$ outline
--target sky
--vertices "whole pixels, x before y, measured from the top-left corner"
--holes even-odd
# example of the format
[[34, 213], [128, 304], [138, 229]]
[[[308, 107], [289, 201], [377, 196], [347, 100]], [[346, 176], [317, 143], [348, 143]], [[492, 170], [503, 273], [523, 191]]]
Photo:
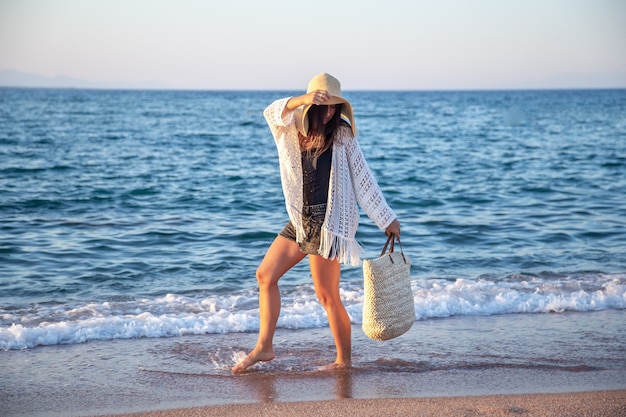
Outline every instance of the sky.
[[341, 80], [343, 89], [427, 89], [489, 89], [603, 86], [626, 87], [626, 0], [219, 0], [0, 0], [0, 69], [34, 73], [49, 77], [63, 76], [111, 84], [149, 83], [175, 89], [305, 89], [309, 78], [321, 72], [329, 72]]

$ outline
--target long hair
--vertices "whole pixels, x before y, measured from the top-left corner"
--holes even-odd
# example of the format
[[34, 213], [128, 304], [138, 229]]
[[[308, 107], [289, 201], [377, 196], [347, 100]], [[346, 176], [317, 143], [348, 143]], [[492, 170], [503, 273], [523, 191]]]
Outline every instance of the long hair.
[[309, 125], [309, 131], [306, 137], [299, 134], [300, 148], [309, 150], [309, 152], [313, 151], [314, 165], [317, 158], [321, 155], [333, 145], [335, 137], [335, 133], [343, 121], [341, 117], [342, 103], [335, 105], [335, 113], [325, 126], [323, 122], [328, 109], [328, 105], [312, 105], [307, 114]]

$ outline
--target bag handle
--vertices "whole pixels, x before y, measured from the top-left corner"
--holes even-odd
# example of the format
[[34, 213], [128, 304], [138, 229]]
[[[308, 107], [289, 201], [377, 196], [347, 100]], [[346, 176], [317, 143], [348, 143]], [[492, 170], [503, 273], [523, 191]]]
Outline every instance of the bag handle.
[[[389, 254], [393, 253], [394, 252], [395, 244], [395, 239], [396, 235], [392, 234], [390, 234], [387, 239], [380, 256], [382, 257], [387, 251], [388, 246], [389, 248]], [[400, 245], [401, 251], [401, 255], [405, 264], [407, 263], [404, 255], [402, 246], [400, 238], [398, 236], [398, 242]], [[390, 257], [391, 262], [393, 263], [393, 259], [394, 258]]]
[[394, 240], [395, 235], [394, 234], [390, 234], [388, 237], [386, 242], [383, 248], [380, 256], [382, 257], [387, 251], [387, 249], [391, 241], [391, 243], [389, 254], [394, 252], [394, 244], [395, 238]]

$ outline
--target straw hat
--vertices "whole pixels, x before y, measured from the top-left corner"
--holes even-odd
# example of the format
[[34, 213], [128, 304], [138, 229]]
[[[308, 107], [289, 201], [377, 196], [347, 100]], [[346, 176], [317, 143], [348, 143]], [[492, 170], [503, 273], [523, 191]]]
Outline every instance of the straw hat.
[[[352, 106], [347, 100], [342, 97], [340, 83], [335, 77], [327, 73], [322, 73], [312, 78], [309, 82], [307, 90], [307, 93], [317, 90], [326, 90], [330, 96], [330, 98], [324, 102], [324, 105], [343, 104], [342, 109], [341, 117], [348, 121], [352, 129], [353, 134], [356, 136], [357, 132], [354, 120]], [[313, 104], [304, 106], [302, 111], [301, 122], [297, 126], [304, 137], [308, 134], [309, 124], [307, 113]]]

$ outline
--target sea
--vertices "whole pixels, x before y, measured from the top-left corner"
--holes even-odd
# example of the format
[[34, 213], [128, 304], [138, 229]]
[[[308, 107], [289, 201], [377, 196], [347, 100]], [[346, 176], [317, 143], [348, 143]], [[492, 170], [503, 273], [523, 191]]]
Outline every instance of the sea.
[[[254, 347], [259, 326], [258, 293], [255, 272], [272, 240], [288, 221], [280, 181], [276, 148], [262, 113], [268, 103], [299, 91], [169, 91], [0, 88], [0, 370], [0, 415], [83, 416], [203, 405], [282, 401], [618, 390], [626, 389], [626, 90], [454, 91], [346, 91], [345, 96], [353, 104], [361, 148], [385, 196], [402, 224], [402, 249], [411, 261], [411, 282], [416, 320], [407, 334], [383, 343], [366, 338], [362, 331], [363, 275], [361, 267], [343, 266], [339, 290], [352, 322], [352, 367], [349, 372], [325, 373], [318, 369], [334, 361], [335, 351], [325, 312], [317, 299], [306, 259], [279, 281], [282, 308], [274, 341], [276, 360], [253, 367], [247, 375], [233, 376], [230, 368]], [[379, 257], [386, 237], [362, 211], [357, 237], [368, 259]]]
[[[288, 220], [280, 183], [276, 147], [261, 112], [274, 99], [299, 94], [293, 91], [157, 91], [1, 88], [0, 93], [0, 351], [40, 349], [49, 346], [134, 339], [181, 338], [192, 335], [254, 334], [259, 328], [256, 271], [270, 243]], [[402, 224], [402, 249], [410, 258], [416, 323], [434, 323], [438, 319], [510, 315], [589, 314], [601, 311], [622, 312], [626, 307], [626, 89], [605, 90], [477, 91], [347, 91], [344, 96], [353, 103], [361, 148], [385, 196]], [[280, 331], [324, 329], [329, 323], [316, 297], [306, 260], [281, 278], [282, 309], [278, 325]], [[341, 295], [355, 327], [362, 321], [363, 279], [361, 267], [342, 267]], [[363, 212], [357, 237], [367, 258], [378, 257], [385, 241], [384, 235]]]

